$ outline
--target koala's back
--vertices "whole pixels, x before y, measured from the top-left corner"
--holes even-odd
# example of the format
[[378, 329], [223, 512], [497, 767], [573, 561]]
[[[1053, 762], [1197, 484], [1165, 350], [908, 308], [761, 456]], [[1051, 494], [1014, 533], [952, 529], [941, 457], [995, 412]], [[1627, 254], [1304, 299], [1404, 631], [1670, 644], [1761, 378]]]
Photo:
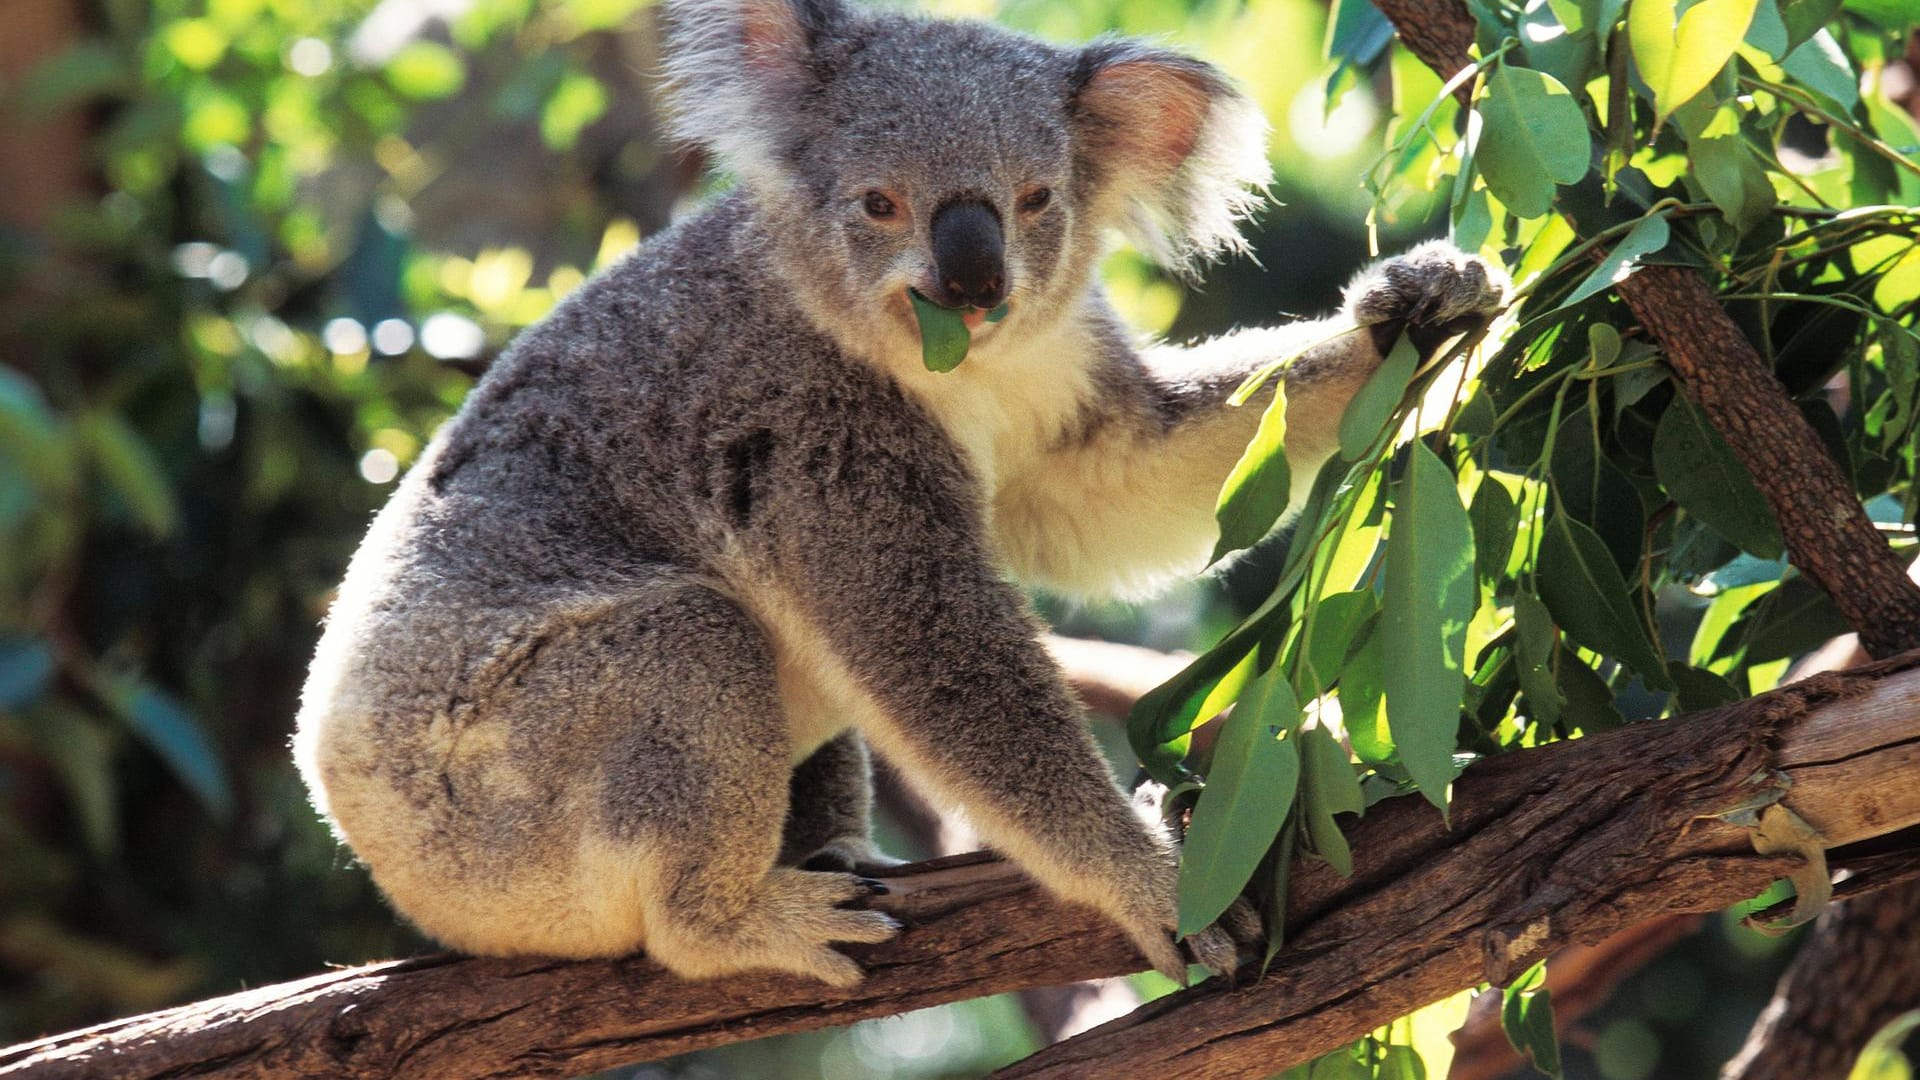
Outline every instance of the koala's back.
[[[320, 805], [401, 909], [449, 944], [489, 952], [488, 942], [447, 932], [484, 925], [499, 910], [544, 912], [560, 937], [504, 927], [503, 938], [543, 941], [541, 952], [607, 953], [605, 920], [634, 920], [633, 896], [578, 888], [591, 860], [602, 753], [632, 733], [650, 679], [671, 681], [670, 658], [596, 657], [593, 635], [612, 618], [670, 649], [680, 594], [727, 595], [729, 579], [777, 577], [778, 555], [767, 522], [802, 528], [808, 515], [842, 511], [814, 499], [875, 451], [923, 459], [952, 486], [967, 478], [933, 422], [870, 367], [842, 356], [752, 264], [752, 212], [742, 197], [726, 198], [580, 289], [504, 354], [404, 480], [363, 541], [335, 602], [304, 693], [295, 754]], [[645, 869], [622, 865], [616, 879], [636, 883]], [[771, 652], [740, 661], [771, 669]]]

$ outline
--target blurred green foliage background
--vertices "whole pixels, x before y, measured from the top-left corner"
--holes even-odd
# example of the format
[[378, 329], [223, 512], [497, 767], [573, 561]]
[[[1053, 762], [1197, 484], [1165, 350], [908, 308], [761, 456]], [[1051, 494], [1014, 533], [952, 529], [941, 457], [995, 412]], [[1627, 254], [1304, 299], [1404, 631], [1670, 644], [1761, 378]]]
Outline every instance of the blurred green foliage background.
[[[641, 0], [13, 0], [0, 13], [0, 122], [13, 156], [0, 178], [37, 194], [0, 205], [0, 1042], [428, 946], [395, 921], [308, 808], [286, 752], [298, 689], [329, 595], [373, 510], [495, 351], [594, 270], [656, 231], [703, 188], [703, 163], [663, 146], [650, 89], [658, 38]], [[1395, 108], [1385, 80], [1360, 79], [1329, 109], [1325, 0], [948, 0], [926, 6], [1072, 41], [1110, 30], [1164, 37], [1222, 63], [1248, 84], [1272, 121], [1277, 204], [1258, 222], [1255, 252], [1190, 291], [1123, 251], [1107, 267], [1117, 301], [1143, 329], [1183, 337], [1333, 306], [1347, 274], [1367, 256], [1373, 197], [1360, 182]], [[1655, 966], [1597, 1020], [1592, 1045], [1570, 1047], [1570, 1076], [1700, 1076], [1738, 1040], [1779, 962], [1776, 944], [1726, 927]], [[1011, 1003], [993, 1000], [776, 1044], [751, 1044], [643, 1073], [714, 1076], [960, 1076], [1025, 1053], [1034, 1038]], [[1271, 570], [1256, 553], [1221, 585], [1197, 586], [1151, 609], [1051, 610], [1069, 628], [1174, 647], [1198, 645]], [[1420, 195], [1379, 209], [1382, 248], [1434, 230]]]

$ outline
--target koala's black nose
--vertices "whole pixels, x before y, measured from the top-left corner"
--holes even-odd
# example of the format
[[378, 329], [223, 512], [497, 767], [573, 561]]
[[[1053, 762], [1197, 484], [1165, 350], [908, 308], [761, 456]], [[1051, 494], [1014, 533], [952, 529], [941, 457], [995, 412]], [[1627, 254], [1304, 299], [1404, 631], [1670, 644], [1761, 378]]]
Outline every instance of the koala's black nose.
[[934, 299], [948, 307], [970, 306], [992, 309], [1005, 300], [1007, 291], [1002, 228], [998, 217], [989, 205], [979, 200], [958, 200], [941, 207], [931, 221], [931, 242], [939, 293]]

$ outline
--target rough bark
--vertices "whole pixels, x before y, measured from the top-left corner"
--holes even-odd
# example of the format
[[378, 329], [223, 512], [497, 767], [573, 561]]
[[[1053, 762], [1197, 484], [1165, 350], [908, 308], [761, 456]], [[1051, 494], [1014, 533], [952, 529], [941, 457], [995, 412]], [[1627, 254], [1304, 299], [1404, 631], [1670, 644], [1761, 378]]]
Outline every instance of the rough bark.
[[[1496, 979], [1571, 941], [1591, 940], [1657, 914], [1712, 910], [1751, 895], [1803, 864], [1795, 855], [1756, 855], [1747, 830], [1715, 817], [1785, 791], [1785, 803], [1836, 846], [1920, 824], [1920, 652], [1856, 672], [1828, 675], [1726, 708], [1508, 755], [1473, 766], [1458, 783], [1451, 829], [1420, 799], [1382, 802], [1352, 828], [1356, 873], [1343, 880], [1318, 863], [1303, 867], [1290, 894], [1289, 946], [1268, 979], [1238, 988], [1213, 983], [1063, 1043], [1017, 1067], [1014, 1076], [1257, 1076], [1336, 1046], [1417, 1006], [1487, 978]], [[871, 972], [862, 987], [838, 992], [800, 978], [757, 976], [688, 985], [640, 957], [601, 962], [479, 960], [434, 956], [321, 975], [0, 1050], [0, 1077], [419, 1076], [570, 1075], [776, 1033], [814, 1029], [980, 995], [1130, 972], [1145, 966], [1120, 936], [1090, 911], [1054, 904], [1008, 865], [966, 856], [901, 870], [874, 904], [897, 914], [909, 928], [894, 943], [851, 950]]]

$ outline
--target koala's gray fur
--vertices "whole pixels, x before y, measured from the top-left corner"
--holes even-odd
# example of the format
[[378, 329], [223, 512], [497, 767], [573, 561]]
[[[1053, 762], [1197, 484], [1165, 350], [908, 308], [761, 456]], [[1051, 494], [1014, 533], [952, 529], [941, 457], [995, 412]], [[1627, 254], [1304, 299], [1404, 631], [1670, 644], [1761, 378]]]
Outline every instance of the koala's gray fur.
[[[295, 752], [317, 803], [402, 913], [446, 944], [480, 954], [614, 955], [640, 948], [685, 977], [774, 968], [848, 985], [861, 973], [831, 942], [877, 942], [896, 932], [885, 915], [840, 907], [866, 886], [845, 870], [890, 864], [869, 840], [868, 742], [1053, 891], [1109, 914], [1160, 969], [1175, 975], [1175, 849], [1158, 824], [1137, 818], [1100, 757], [1010, 575], [1072, 595], [1136, 592], [1201, 565], [1214, 538], [1213, 500], [1260, 416], [1223, 402], [1248, 372], [1310, 344], [1288, 373], [1289, 456], [1304, 484], [1332, 449], [1339, 414], [1401, 325], [1438, 332], [1499, 304], [1500, 276], [1445, 246], [1428, 246], [1361, 277], [1334, 320], [1236, 334], [1192, 348], [1137, 350], [1095, 283], [1102, 231], [1119, 226], [1175, 262], [1237, 244], [1232, 223], [1266, 173], [1258, 113], [1216, 70], [1131, 41], [1062, 49], [987, 26], [853, 11], [832, 0], [683, 0], [670, 4], [681, 132], [716, 149], [741, 186], [574, 293], [500, 359], [379, 514], [336, 600], [305, 691]], [[929, 289], [928, 215], [959, 196], [986, 204], [1003, 225], [1011, 314], [975, 330], [971, 355], [951, 374], [924, 371], [906, 288]], [[863, 198], [884, 190], [901, 213], [882, 222]]]

